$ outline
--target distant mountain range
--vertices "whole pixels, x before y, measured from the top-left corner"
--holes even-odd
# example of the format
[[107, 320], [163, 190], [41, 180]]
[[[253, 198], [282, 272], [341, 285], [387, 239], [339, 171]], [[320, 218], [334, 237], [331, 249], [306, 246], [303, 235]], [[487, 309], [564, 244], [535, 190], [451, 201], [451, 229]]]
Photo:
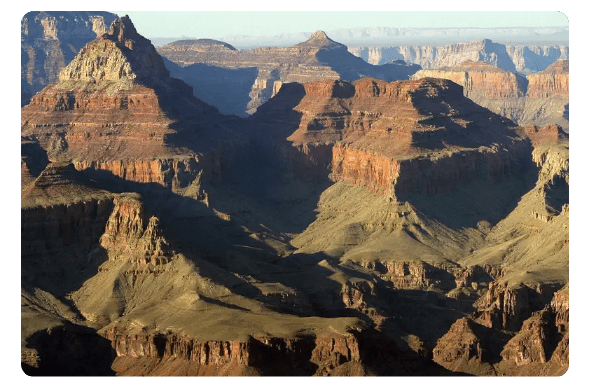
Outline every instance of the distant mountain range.
[[[487, 38], [499, 43], [508, 44], [536, 44], [559, 45], [568, 44], [569, 36], [569, 27], [520, 27], [498, 28], [406, 28], [372, 27], [364, 28], [336, 29], [326, 32], [331, 38], [348, 46], [370, 46], [413, 45], [417, 44], [432, 45], [438, 45]], [[239, 49], [244, 49], [262, 46], [289, 46], [310, 38], [312, 32], [298, 32], [271, 36], [233, 35], [226, 36], [219, 39], [234, 46]], [[155, 47], [188, 37], [167, 38], [154, 37], [150, 38]], [[206, 36], [201, 36], [193, 38], [206, 38]]]

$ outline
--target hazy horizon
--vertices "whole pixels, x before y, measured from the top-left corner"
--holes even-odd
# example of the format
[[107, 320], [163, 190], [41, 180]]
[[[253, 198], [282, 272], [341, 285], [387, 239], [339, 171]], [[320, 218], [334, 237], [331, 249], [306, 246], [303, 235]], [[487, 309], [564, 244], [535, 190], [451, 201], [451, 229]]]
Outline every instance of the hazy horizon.
[[557, 11], [511, 11], [507, 12], [491, 11], [375, 11], [362, 11], [358, 12], [346, 11], [329, 12], [283, 11], [207, 11], [199, 12], [187, 11], [183, 12], [167, 11], [110, 11], [120, 16], [128, 15], [138, 30], [147, 38], [202, 38], [219, 39], [231, 36], [246, 36], [267, 37], [297, 33], [308, 33], [318, 30], [329, 31], [341, 29], [369, 28], [373, 29], [386, 28], [444, 29], [449, 28], [483, 29], [488, 28], [531, 28], [568, 27], [568, 19], [565, 14]]

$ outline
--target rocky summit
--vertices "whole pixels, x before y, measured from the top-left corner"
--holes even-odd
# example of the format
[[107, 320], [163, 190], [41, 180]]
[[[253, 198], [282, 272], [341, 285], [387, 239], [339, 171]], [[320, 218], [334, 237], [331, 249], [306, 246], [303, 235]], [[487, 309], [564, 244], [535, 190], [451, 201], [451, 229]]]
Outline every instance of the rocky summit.
[[26, 375], [227, 376], [504, 375], [563, 375], [569, 364], [569, 136], [561, 125], [531, 123], [523, 126], [476, 103], [477, 96], [502, 99], [553, 98], [568, 94], [568, 63], [562, 61], [527, 79], [485, 63], [467, 62], [450, 74], [433, 73], [408, 79], [411, 66], [398, 63], [390, 68], [403, 70], [383, 79], [355, 67], [360, 60], [319, 30], [303, 43], [283, 48], [262, 47], [246, 53], [213, 39], [181, 40], [159, 50], [189, 68], [205, 57], [243, 71], [254, 62], [257, 83], [268, 70], [276, 86], [270, 96], [247, 117], [228, 116], [193, 95], [193, 87], [171, 76], [170, 65], [127, 17], [117, 18], [63, 67], [56, 81], [35, 94], [21, 110], [21, 364]]

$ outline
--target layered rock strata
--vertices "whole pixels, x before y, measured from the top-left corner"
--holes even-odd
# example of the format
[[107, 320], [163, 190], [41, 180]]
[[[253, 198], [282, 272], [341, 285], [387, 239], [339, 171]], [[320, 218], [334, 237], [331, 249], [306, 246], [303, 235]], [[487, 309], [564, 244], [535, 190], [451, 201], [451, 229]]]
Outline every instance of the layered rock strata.
[[508, 118], [521, 125], [531, 124], [542, 126], [549, 124], [558, 124], [568, 129], [568, 96], [569, 90], [568, 59], [559, 59], [542, 71], [524, 77], [514, 72], [505, 70], [487, 63], [467, 61], [455, 66], [418, 71], [412, 78], [432, 77], [448, 79], [463, 86], [465, 95], [480, 105], [488, 108], [492, 111]]
[[116, 15], [106, 12], [52, 12], [29, 12], [22, 17], [21, 24], [21, 107], [29, 102], [31, 97], [43, 88], [50, 84], [58, 81], [59, 72], [68, 64], [85, 44], [106, 33], [111, 22], [115, 19]]
[[[322, 157], [312, 156], [314, 163], [324, 170], [330, 170], [332, 180], [367, 186], [373, 191], [393, 195], [415, 192], [433, 194], [453, 189], [458, 183], [483, 178], [496, 181], [508, 176], [517, 164], [516, 159], [524, 154], [505, 150], [527, 147], [509, 122], [466, 100], [462, 94], [462, 88], [449, 81], [426, 78], [414, 81], [399, 81], [391, 83], [367, 78], [351, 83], [338, 81], [326, 82], [309, 82], [304, 85], [305, 94], [293, 110], [301, 113], [299, 127], [286, 139], [299, 149], [321, 148], [334, 144], [331, 154], [324, 151]], [[481, 119], [487, 121], [494, 129], [480, 126]], [[438, 98], [442, 103], [428, 103], [429, 98]], [[427, 179], [418, 177], [424, 173], [428, 175]], [[258, 115], [272, 113], [265, 110]]]
[[[134, 363], [128, 359], [136, 360], [141, 358], [164, 363], [171, 360], [188, 363], [188, 375], [224, 374], [231, 375], [246, 375], [253, 370], [259, 375], [327, 375], [343, 364], [355, 363], [360, 366], [361, 359], [357, 337], [330, 334], [301, 338], [285, 339], [266, 337], [252, 337], [247, 341], [216, 341], [198, 342], [184, 334], [158, 333], [142, 331], [132, 334], [114, 327], [103, 331], [104, 336], [112, 342], [118, 358], [114, 364], [116, 368], [117, 362]], [[142, 375], [171, 375], [161, 366], [152, 372]]]
[[137, 32], [128, 17], [114, 20], [108, 32], [85, 46], [71, 63], [60, 72], [59, 81], [35, 95], [30, 104], [24, 107], [21, 115], [22, 133], [39, 143], [51, 160], [71, 160], [78, 169], [100, 169], [126, 180], [144, 183], [153, 182], [176, 189], [187, 188], [201, 173], [203, 154], [219, 146], [221, 138], [231, 137], [231, 141], [239, 141], [239, 134], [231, 134], [217, 110], [192, 96], [191, 87], [176, 79], [171, 78], [155, 48]]
[[[534, 307], [537, 311], [532, 312], [527, 308], [521, 308], [512, 296], [507, 302], [513, 305], [512, 311], [519, 321], [515, 324], [488, 324], [480, 320], [476, 315], [481, 312], [481, 304], [476, 312], [472, 315], [457, 321], [446, 335], [439, 340], [434, 352], [434, 360], [445, 367], [457, 371], [480, 375], [563, 375], [568, 368], [568, 304], [565, 299], [568, 293], [568, 286], [550, 295], [538, 300]], [[522, 294], [528, 293], [529, 288], [521, 288], [515, 292]], [[488, 293], [497, 293], [497, 286], [491, 286]], [[503, 292], [507, 297], [507, 292]]]
[[[239, 69], [256, 68], [258, 72], [248, 97], [247, 112], [251, 114], [261, 105], [276, 94], [283, 84], [294, 82], [302, 83], [318, 80], [354, 80], [366, 75], [388, 81], [406, 79], [420, 67], [401, 63], [373, 66], [350, 54], [345, 46], [332, 40], [323, 31], [317, 31], [306, 41], [290, 47], [260, 47], [250, 51], [231, 50], [229, 45], [217, 42], [204, 44], [202, 40], [174, 42], [158, 48], [159, 53], [171, 61], [181, 65], [185, 69], [176, 69], [175, 75], [189, 82], [191, 66], [199, 63], [229, 69]], [[200, 87], [197, 79], [194, 79], [192, 85], [196, 88]], [[230, 111], [233, 113], [243, 115], [243, 111]]]
[[418, 46], [400, 46], [350, 47], [349, 50], [355, 55], [361, 57], [369, 63], [378, 65], [397, 60], [418, 64], [424, 69], [435, 69], [448, 66], [452, 67], [469, 60], [474, 61], [482, 61], [508, 71], [515, 71], [525, 74], [541, 71], [559, 59], [568, 59], [568, 46], [563, 45], [553, 46], [540, 46], [536, 45], [526, 46], [495, 43], [489, 39], [481, 39], [470, 42], [455, 43], [444, 46], [432, 46], [428, 45]]

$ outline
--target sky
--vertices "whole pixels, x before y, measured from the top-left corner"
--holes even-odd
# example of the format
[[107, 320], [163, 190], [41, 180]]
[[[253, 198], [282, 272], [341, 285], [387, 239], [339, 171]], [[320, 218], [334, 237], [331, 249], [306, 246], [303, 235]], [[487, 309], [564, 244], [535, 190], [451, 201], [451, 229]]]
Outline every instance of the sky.
[[327, 31], [340, 28], [373, 27], [417, 28], [477, 27], [481, 28], [496, 27], [526, 27], [569, 26], [568, 18], [565, 14], [557, 11], [518, 11], [514, 12], [484, 11], [343, 11], [336, 12], [328, 11], [319, 12], [279, 11], [173, 11], [166, 12], [146, 11], [110, 11], [120, 16], [129, 15], [135, 26], [145, 37], [180, 37], [211, 38], [216, 39], [231, 35], [278, 35], [282, 33], [311, 32], [319, 29]]

